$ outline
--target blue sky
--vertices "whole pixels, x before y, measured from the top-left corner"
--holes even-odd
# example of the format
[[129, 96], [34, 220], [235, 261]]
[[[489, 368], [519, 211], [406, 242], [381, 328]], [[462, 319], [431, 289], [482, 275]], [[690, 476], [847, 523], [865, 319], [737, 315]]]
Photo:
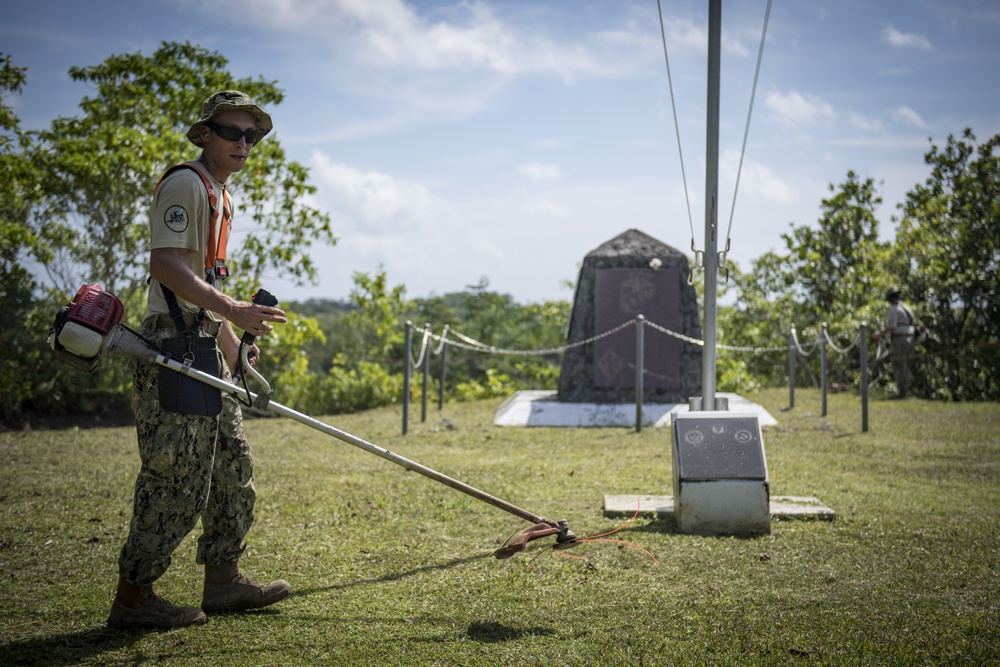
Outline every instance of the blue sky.
[[[57, 115], [71, 116], [88, 90], [67, 77], [69, 67], [98, 64], [112, 54], [155, 51], [162, 41], [190, 41], [227, 57], [232, 74], [276, 80], [287, 96], [272, 110], [276, 135], [291, 158], [309, 167], [318, 192], [310, 203], [330, 213], [338, 244], [312, 250], [321, 269], [319, 286], [294, 289], [278, 277], [265, 286], [282, 300], [347, 297], [354, 272], [387, 271], [391, 284], [406, 284], [409, 297], [440, 295], [488, 279], [490, 288], [525, 302], [573, 298], [565, 283], [575, 281], [585, 254], [629, 228], [637, 228], [683, 251], [704, 247], [704, 203], [707, 0], [662, 1], [691, 215], [687, 207], [655, 0], [422, 1], [382, 0], [126, 0], [4, 2], [0, 47], [29, 72], [24, 94], [7, 99], [27, 129], [46, 127]], [[789, 225], [815, 224], [830, 183], [841, 184], [849, 169], [879, 182], [885, 202], [878, 212], [884, 237], [891, 238], [897, 202], [929, 173], [922, 159], [932, 140], [939, 145], [970, 126], [982, 141], [1000, 131], [1000, 3], [990, 0], [872, 2], [868, 0], [774, 0], [732, 225], [730, 257], [745, 269], [761, 253], [778, 248]], [[767, 0], [724, 2], [720, 144], [720, 225], [727, 227]]]

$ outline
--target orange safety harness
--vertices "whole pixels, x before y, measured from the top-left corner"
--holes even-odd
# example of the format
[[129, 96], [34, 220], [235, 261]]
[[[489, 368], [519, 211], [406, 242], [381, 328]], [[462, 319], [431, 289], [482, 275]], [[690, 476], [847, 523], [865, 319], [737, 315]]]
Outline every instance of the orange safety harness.
[[160, 179], [154, 189], [154, 196], [159, 186], [168, 175], [179, 169], [185, 168], [193, 170], [200, 178], [206, 187], [211, 211], [209, 226], [209, 232], [205, 258], [206, 281], [214, 285], [228, 277], [229, 273], [225, 263], [228, 238], [232, 223], [232, 208], [231, 199], [223, 186], [222, 226], [217, 236], [216, 230], [220, 213], [217, 197], [213, 185], [201, 170], [190, 164], [185, 163], [176, 165], [166, 171]]

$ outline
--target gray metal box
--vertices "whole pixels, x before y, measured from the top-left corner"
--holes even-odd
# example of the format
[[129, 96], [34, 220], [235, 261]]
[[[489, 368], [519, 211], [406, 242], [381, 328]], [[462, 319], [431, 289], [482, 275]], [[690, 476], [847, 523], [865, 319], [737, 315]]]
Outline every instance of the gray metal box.
[[673, 414], [673, 460], [674, 514], [678, 530], [684, 533], [722, 535], [747, 535], [770, 533], [769, 484], [762, 435], [757, 416], [752, 413], [702, 411]]

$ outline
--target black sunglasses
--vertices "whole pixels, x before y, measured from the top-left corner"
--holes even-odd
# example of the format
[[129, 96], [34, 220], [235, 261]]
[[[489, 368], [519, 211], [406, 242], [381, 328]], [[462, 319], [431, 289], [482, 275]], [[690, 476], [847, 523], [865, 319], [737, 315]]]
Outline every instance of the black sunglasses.
[[247, 144], [254, 145], [260, 141], [265, 134], [256, 128], [241, 130], [233, 127], [221, 126], [211, 122], [203, 123], [215, 132], [219, 136], [227, 141], [238, 142], [241, 137], [246, 139]]

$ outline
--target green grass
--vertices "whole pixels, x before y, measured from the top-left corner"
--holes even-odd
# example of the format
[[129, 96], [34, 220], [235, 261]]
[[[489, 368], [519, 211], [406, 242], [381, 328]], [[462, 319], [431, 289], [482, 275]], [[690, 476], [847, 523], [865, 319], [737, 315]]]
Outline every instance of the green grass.
[[[996, 404], [947, 404], [916, 401], [874, 401], [868, 433], [860, 433], [860, 401], [847, 393], [830, 396], [828, 417], [819, 417], [819, 393], [799, 390], [794, 411], [783, 412], [787, 389], [751, 395], [780, 421], [764, 433], [772, 495], [815, 495], [838, 513], [834, 521], [775, 521], [770, 535], [751, 539], [678, 535], [670, 519], [640, 518], [616, 535], [654, 553], [658, 561], [622, 544], [588, 544], [562, 554], [541, 549], [538, 541], [509, 561], [496, 561], [491, 552], [525, 522], [288, 419], [257, 419], [247, 423], [257, 466], [258, 517], [241, 567], [258, 578], [287, 578], [294, 588], [291, 599], [255, 614], [214, 616], [208, 625], [169, 632], [117, 632], [103, 627], [115, 586], [117, 554], [126, 533], [137, 458], [132, 427], [0, 433], [0, 665], [983, 665], [1000, 663], [1000, 410]], [[491, 424], [498, 400], [430, 410], [427, 423], [412, 419], [409, 435], [402, 437], [399, 408], [325, 419], [334, 425], [539, 514], [564, 519], [580, 535], [609, 531], [622, 521], [602, 517], [604, 494], [671, 494], [670, 430], [498, 428]], [[198, 605], [202, 574], [194, 563], [196, 531], [182, 545], [156, 590], [178, 604]]]

